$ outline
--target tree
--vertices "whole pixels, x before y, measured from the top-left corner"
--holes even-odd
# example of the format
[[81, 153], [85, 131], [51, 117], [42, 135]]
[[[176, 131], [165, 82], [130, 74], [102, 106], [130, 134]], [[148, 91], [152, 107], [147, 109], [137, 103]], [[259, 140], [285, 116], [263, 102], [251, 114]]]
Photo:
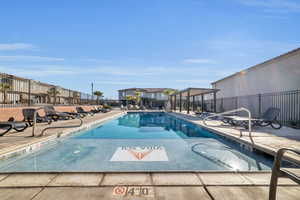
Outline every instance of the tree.
[[51, 87], [53, 88], [50, 88], [47, 92], [49, 96], [54, 98], [54, 102], [52, 103], [56, 104], [56, 99], [57, 95], [61, 94], [60, 93], [57, 89], [56, 87]]
[[135, 97], [134, 95], [135, 100], [134, 98], [136, 104], [140, 104], [141, 98], [142, 93], [140, 92], [135, 92]]
[[6, 104], [7, 98], [7, 94], [10, 89], [11, 91], [11, 87], [12, 88], [10, 84], [6, 83], [1, 83], [0, 85], [0, 89], [3, 93], [4, 99], [3, 98], [3, 103]]
[[125, 97], [127, 101], [133, 101], [134, 100], [134, 96], [128, 95]]
[[127, 101], [132, 102], [136, 105], [138, 105], [140, 103], [141, 99], [141, 97], [142, 93], [140, 92], [135, 92], [135, 94], [133, 95], [128, 95], [125, 97]]
[[128, 106], [128, 102], [131, 103], [135, 101], [135, 97], [131, 95], [128, 95], [124, 98], [126, 98], [127, 104]]
[[96, 97], [97, 95], [97, 104], [99, 104], [99, 98], [102, 97], [103, 97], [103, 92], [99, 91], [96, 91], [93, 93]]
[[178, 90], [171, 89], [167, 89], [163, 91], [164, 94], [169, 97], [169, 96], [173, 94]]

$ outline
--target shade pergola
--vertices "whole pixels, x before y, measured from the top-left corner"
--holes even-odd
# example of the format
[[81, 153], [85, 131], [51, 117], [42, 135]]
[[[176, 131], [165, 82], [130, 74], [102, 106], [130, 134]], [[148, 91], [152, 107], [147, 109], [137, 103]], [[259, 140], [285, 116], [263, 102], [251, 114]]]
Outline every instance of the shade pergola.
[[201, 96], [201, 107], [204, 108], [204, 95], [211, 94], [213, 94], [214, 110], [215, 113], [216, 111], [216, 94], [219, 90], [220, 89], [202, 88], [187, 88], [183, 90], [181, 90], [179, 91], [171, 95], [170, 94], [171, 108], [172, 110], [176, 110], [176, 97], [179, 96], [179, 110], [181, 113], [182, 109], [182, 97], [186, 97], [187, 101], [187, 112], [189, 115], [190, 109], [190, 99], [192, 96], [192, 105], [193, 111], [195, 108], [195, 97], [197, 96]]

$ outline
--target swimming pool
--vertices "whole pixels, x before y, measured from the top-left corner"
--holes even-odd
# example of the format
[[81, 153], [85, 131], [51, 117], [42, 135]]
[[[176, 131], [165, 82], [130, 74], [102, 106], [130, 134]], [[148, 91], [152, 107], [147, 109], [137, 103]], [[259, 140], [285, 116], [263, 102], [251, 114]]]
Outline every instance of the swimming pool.
[[22, 172], [26, 171], [37, 172], [62, 171], [87, 171], [91, 172], [98, 171], [188, 171], [211, 170], [225, 170], [230, 171], [234, 170], [245, 171], [270, 170], [273, 161], [271, 157], [264, 154], [249, 151], [240, 147], [239, 144], [232, 142], [189, 122], [174, 117], [166, 113], [157, 113], [159, 112], [145, 113], [129, 113], [116, 119], [107, 122], [94, 128], [77, 133], [67, 138], [57, 140], [38, 151], [32, 153], [1, 161], [0, 166], [0, 172]]

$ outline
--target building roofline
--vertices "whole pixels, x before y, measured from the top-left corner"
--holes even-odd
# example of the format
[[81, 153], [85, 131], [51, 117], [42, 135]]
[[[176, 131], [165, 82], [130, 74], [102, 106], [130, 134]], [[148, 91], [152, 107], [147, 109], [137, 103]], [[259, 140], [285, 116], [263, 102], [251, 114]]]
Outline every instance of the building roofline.
[[127, 88], [125, 89], [121, 89], [117, 91], [124, 91], [133, 90], [137, 90], [146, 92], [155, 93], [159, 93], [159, 91], [150, 91], [148, 90], [161, 89], [165, 90], [170, 89], [175, 90], [171, 88]]
[[218, 80], [211, 83], [212, 85], [222, 81], [228, 79], [244, 72], [247, 71], [253, 70], [257, 68], [266, 66], [266, 64], [269, 64], [281, 59], [289, 57], [295, 55], [300, 54], [300, 48], [298, 48], [293, 50], [292, 50], [286, 53], [280, 55], [276, 57], [270, 59], [261, 63], [255, 65], [246, 69], [242, 70], [231, 75], [230, 75]]
[[127, 88], [125, 89], [121, 89], [117, 91], [122, 91], [135, 90], [146, 90], [142, 88]]

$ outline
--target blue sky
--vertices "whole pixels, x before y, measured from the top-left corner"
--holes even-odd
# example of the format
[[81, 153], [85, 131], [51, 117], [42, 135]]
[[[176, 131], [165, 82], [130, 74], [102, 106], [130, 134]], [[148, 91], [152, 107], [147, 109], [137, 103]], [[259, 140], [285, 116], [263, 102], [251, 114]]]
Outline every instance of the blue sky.
[[93, 82], [95, 88], [104, 92], [105, 97], [116, 98], [118, 89], [132, 87], [170, 87], [174, 88], [197, 87], [210, 87], [210, 83], [231, 74], [296, 48], [300, 47], [300, 0], [100, 0], [79, 1], [55, 0], [48, 1], [32, 0], [23, 1], [11, 0], [1, 2], [0, 11], [0, 71], [45, 82], [60, 85], [64, 87], [86, 92], [90, 92], [90, 83]]

